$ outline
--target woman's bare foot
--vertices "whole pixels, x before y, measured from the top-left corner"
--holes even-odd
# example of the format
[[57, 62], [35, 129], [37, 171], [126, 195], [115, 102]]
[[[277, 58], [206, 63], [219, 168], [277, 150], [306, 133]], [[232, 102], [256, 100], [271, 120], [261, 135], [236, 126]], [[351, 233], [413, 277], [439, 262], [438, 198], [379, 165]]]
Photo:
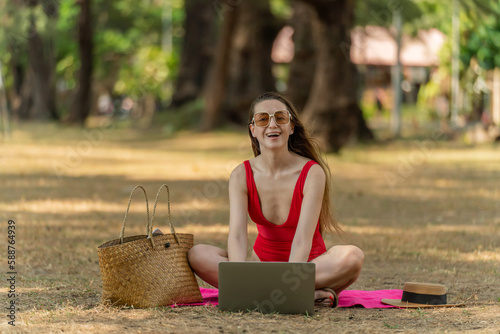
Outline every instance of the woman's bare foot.
[[315, 290], [314, 300], [316, 306], [323, 306], [336, 307], [338, 304], [338, 299], [337, 295], [332, 289], [328, 288], [323, 288]]

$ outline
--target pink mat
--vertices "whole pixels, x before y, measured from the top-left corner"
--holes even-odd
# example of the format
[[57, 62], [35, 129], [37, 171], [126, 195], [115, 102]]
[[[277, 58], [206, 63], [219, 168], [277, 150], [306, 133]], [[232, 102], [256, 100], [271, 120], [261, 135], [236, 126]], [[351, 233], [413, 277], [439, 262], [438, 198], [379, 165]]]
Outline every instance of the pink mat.
[[[341, 292], [339, 296], [339, 307], [351, 307], [357, 305], [366, 308], [393, 308], [394, 306], [384, 304], [380, 302], [383, 298], [394, 299], [401, 299], [402, 295], [402, 290], [396, 289], [390, 290], [377, 290], [373, 291], [353, 290], [346, 290]], [[200, 288], [203, 299], [203, 303], [181, 304], [176, 305], [181, 306], [188, 305], [192, 306], [203, 305], [211, 305], [215, 306], [218, 305], [218, 289], [212, 289]]]

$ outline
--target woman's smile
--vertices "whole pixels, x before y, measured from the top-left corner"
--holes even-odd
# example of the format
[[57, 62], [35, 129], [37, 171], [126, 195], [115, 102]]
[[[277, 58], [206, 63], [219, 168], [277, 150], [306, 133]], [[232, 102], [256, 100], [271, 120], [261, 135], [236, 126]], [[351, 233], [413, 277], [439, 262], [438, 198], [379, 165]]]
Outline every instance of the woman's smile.
[[274, 132], [270, 132], [266, 134], [266, 137], [272, 140], [276, 140], [281, 136], [281, 132], [272, 131]]

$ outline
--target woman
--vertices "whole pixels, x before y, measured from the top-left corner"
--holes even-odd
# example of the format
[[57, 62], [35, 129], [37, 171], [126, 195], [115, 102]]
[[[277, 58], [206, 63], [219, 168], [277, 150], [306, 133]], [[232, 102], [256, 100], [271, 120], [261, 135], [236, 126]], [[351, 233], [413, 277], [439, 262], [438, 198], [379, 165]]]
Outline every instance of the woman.
[[236, 167], [229, 178], [230, 215], [228, 245], [228, 251], [212, 246], [200, 244], [193, 247], [188, 254], [190, 265], [199, 277], [214, 286], [218, 286], [218, 263], [222, 261], [246, 261], [248, 240], [247, 227], [247, 212], [257, 225], [259, 233], [254, 245], [250, 261], [314, 262], [316, 264], [315, 299], [317, 303], [325, 302], [334, 307], [338, 304], [337, 294], [355, 282], [360, 273], [364, 257], [363, 252], [355, 246], [335, 246], [327, 250], [322, 237], [323, 233], [334, 230], [341, 233], [341, 229], [332, 217], [329, 204], [329, 169], [318, 153], [299, 118], [296, 110], [290, 102], [277, 93], [265, 93], [254, 100], [249, 113], [249, 132], [255, 157]]

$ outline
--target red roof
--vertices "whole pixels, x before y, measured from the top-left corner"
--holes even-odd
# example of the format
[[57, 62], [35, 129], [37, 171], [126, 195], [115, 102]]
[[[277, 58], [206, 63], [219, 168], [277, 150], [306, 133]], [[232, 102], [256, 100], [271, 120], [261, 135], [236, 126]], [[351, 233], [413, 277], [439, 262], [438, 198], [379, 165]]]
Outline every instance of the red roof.
[[[382, 65], [391, 66], [396, 64], [396, 42], [389, 29], [382, 27], [372, 26], [354, 28], [351, 33], [351, 47], [350, 54], [352, 63], [370, 65]], [[430, 29], [418, 31], [418, 36], [413, 38], [407, 36], [403, 36], [402, 40], [401, 61], [404, 66], [435, 66], [439, 65], [439, 52], [447, 37], [437, 29]], [[292, 40], [293, 28], [286, 26], [279, 33], [273, 45], [272, 56], [273, 61], [279, 63], [285, 63], [290, 62], [293, 58], [294, 45]]]

